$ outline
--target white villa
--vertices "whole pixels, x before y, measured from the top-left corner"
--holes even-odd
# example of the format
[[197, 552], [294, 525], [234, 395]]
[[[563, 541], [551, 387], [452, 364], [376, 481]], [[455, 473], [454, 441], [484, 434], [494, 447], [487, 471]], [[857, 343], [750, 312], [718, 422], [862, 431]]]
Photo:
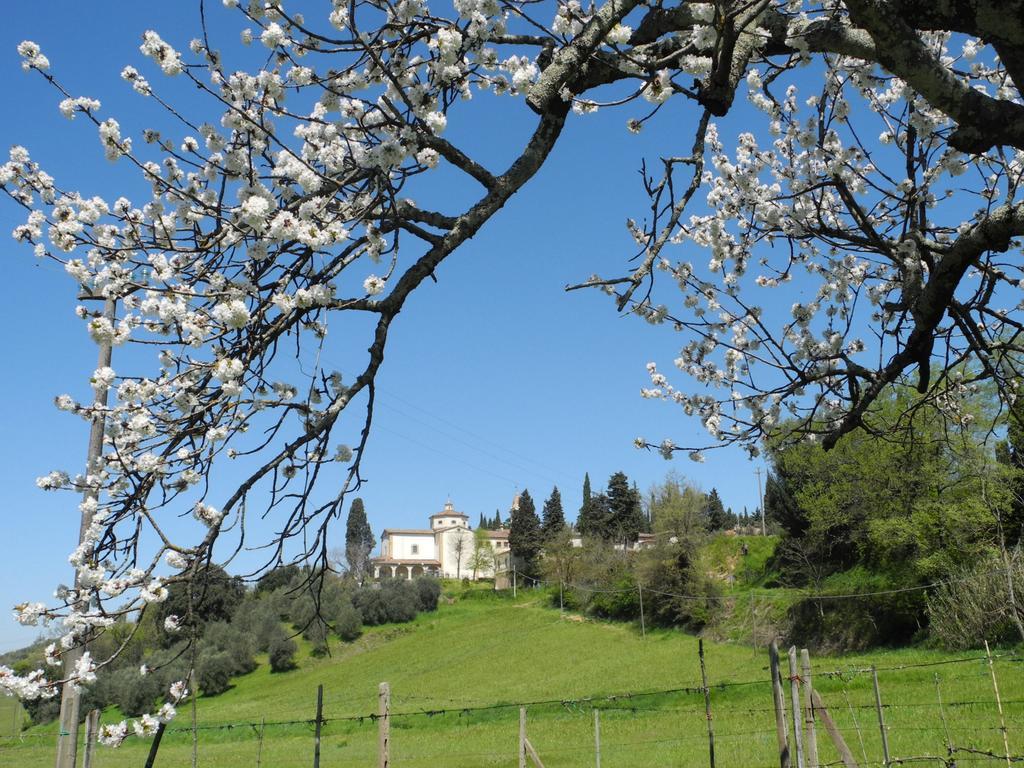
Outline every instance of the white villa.
[[[428, 575], [443, 578], [490, 578], [494, 576], [494, 565], [474, 571], [471, 563], [474, 552], [476, 539], [467, 515], [454, 509], [453, 504], [449, 498], [441, 512], [430, 516], [428, 529], [385, 529], [382, 535], [381, 555], [372, 559], [374, 579], [402, 578], [411, 579], [417, 576]], [[492, 563], [509, 549], [508, 530], [486, 531], [487, 540], [495, 557], [489, 558]]]

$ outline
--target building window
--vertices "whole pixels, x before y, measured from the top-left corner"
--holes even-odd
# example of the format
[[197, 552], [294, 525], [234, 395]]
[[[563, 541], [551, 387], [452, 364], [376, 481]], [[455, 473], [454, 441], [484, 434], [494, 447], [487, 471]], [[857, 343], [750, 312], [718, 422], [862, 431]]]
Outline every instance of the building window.
[[414, 544], [412, 545], [411, 546], [411, 551], [413, 555], [414, 555], [418, 554], [419, 550], [419, 549], [418, 545]]

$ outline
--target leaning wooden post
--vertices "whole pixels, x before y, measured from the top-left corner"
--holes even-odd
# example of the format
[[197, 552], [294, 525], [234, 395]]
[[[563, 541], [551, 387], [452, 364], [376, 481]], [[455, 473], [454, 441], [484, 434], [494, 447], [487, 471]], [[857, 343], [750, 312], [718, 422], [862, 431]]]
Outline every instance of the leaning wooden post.
[[389, 768], [390, 762], [389, 754], [390, 746], [390, 688], [388, 683], [382, 682], [379, 687], [379, 768]]
[[993, 660], [987, 640], [984, 641], [986, 653], [987, 661], [990, 671], [1000, 723], [1000, 728], [1004, 745], [1004, 753], [1007, 766], [1011, 766], [1011, 759], [1008, 741], [1008, 736], [1001, 701], [996, 674], [994, 669]]
[[601, 751], [600, 728], [600, 710], [596, 708], [594, 710], [594, 722], [595, 744], [595, 764], [596, 768], [601, 768]]
[[98, 733], [100, 713], [100, 709], [94, 709], [89, 712], [86, 720], [85, 743], [83, 761], [83, 768], [92, 768], [95, 747], [97, 739]]
[[772, 639], [769, 646], [769, 654], [770, 668], [779, 752], [781, 768], [791, 768], [791, 763], [788, 739], [788, 728], [785, 715], [784, 695], [782, 690], [777, 640]]
[[[818, 692], [811, 689], [812, 701], [826, 731], [832, 739], [845, 768], [859, 768], [851, 751], [842, 736], [841, 732], [832, 719]], [[869, 765], [865, 756], [865, 768]]]
[[320, 764], [321, 732], [323, 697], [323, 684], [318, 685], [314, 743], [314, 759], [313, 764], [314, 768], [319, 768]]
[[646, 637], [644, 607], [643, 602], [642, 585], [638, 583], [639, 598], [639, 602], [641, 622], [642, 636], [644, 638]]
[[790, 684], [795, 748], [798, 768], [804, 768], [803, 733], [803, 727], [802, 708], [800, 700], [800, 679], [795, 646], [791, 646], [788, 651]]
[[710, 768], [715, 768], [716, 764], [715, 755], [714, 732], [710, 696], [710, 691], [706, 671], [704, 652], [703, 639], [699, 639], [699, 643], [698, 647], [703, 689], [709, 746], [709, 760]]
[[526, 768], [527, 763], [526, 738], [526, 707], [520, 707], [519, 714], [519, 728], [518, 751], [518, 768]]
[[806, 648], [801, 650], [801, 657], [802, 679], [804, 689], [805, 731], [806, 740], [805, 745], [808, 767], [813, 768], [818, 768], [819, 762], [816, 737], [815, 708], [813, 693], [812, 674], [809, 653]]
[[881, 737], [883, 753], [883, 764], [885, 768], [891, 768], [887, 731], [885, 724], [877, 672], [877, 670], [874, 664], [871, 668], [877, 715]]

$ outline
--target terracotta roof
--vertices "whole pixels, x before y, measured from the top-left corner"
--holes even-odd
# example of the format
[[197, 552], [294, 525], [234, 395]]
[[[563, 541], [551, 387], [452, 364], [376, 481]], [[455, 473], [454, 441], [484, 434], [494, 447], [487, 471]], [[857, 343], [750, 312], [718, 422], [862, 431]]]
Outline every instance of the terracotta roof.
[[501, 529], [497, 530], [489, 530], [485, 531], [485, 536], [488, 538], [497, 539], [501, 539], [508, 538], [510, 532], [506, 529]]
[[424, 529], [384, 529], [383, 535], [392, 534], [403, 534], [428, 535], [432, 536], [435, 532], [434, 530]]
[[469, 516], [461, 512], [458, 512], [453, 510], [453, 511], [440, 512], [430, 516], [430, 519], [441, 517], [457, 517], [468, 518]]

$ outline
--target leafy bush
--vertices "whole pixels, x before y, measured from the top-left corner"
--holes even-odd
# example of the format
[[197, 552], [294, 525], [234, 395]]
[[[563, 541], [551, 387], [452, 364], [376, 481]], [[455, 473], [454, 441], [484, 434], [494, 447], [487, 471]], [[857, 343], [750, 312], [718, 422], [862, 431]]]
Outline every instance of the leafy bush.
[[248, 634], [256, 651], [265, 652], [269, 649], [270, 642], [277, 634], [281, 627], [281, 616], [285, 601], [280, 593], [267, 593], [256, 599], [249, 598], [237, 613], [231, 625]]
[[414, 580], [414, 584], [417, 592], [417, 604], [420, 611], [436, 611], [441, 593], [441, 583], [436, 579], [428, 577], [421, 577]]
[[281, 636], [274, 638], [271, 643], [269, 650], [269, 660], [271, 671], [277, 673], [284, 672], [295, 668], [295, 655], [297, 651], [297, 647], [294, 641], [285, 635], [282, 630]]
[[394, 623], [402, 623], [414, 620], [418, 612], [419, 601], [417, 588], [409, 581], [396, 581], [384, 585], [381, 591], [385, 599], [388, 621]]
[[214, 622], [207, 626], [200, 643], [201, 652], [205, 650], [227, 654], [232, 663], [230, 671], [231, 676], [241, 675], [253, 671], [257, 665], [254, 657], [255, 651], [255, 644], [253, 636], [239, 627], [225, 622]]
[[367, 587], [358, 590], [353, 597], [353, 604], [359, 610], [364, 624], [371, 626], [387, 623], [401, 623], [411, 621], [416, 617], [420, 603], [419, 587], [410, 581], [393, 581], [383, 584], [379, 588]]
[[353, 604], [360, 613], [364, 625], [373, 626], [388, 622], [388, 612], [383, 589], [368, 587], [364, 587], [356, 592], [353, 599]]
[[[943, 647], [959, 650], [979, 647], [983, 639], [996, 642], [1018, 642], [1022, 640], [1017, 624], [1013, 617], [1005, 568], [1000, 557], [994, 554], [956, 572], [949, 581], [941, 586], [928, 598], [927, 610], [930, 621], [930, 633]], [[1019, 611], [1024, 596], [1024, 559], [1019, 548], [1011, 556], [1011, 571]], [[1024, 614], [1018, 617], [1024, 622]]]
[[196, 667], [196, 679], [199, 687], [205, 696], [213, 696], [225, 692], [230, 686], [230, 682], [236, 662], [228, 652], [211, 650], [204, 653], [198, 657]]
[[351, 602], [347, 602], [340, 607], [334, 618], [334, 629], [339, 638], [345, 641], [353, 641], [362, 635], [363, 627], [362, 618], [358, 609], [353, 606]]
[[140, 676], [138, 668], [121, 668], [109, 674], [106, 683], [109, 701], [117, 706], [126, 716], [136, 716], [152, 711], [154, 703], [164, 692], [162, 675], [154, 674]]

